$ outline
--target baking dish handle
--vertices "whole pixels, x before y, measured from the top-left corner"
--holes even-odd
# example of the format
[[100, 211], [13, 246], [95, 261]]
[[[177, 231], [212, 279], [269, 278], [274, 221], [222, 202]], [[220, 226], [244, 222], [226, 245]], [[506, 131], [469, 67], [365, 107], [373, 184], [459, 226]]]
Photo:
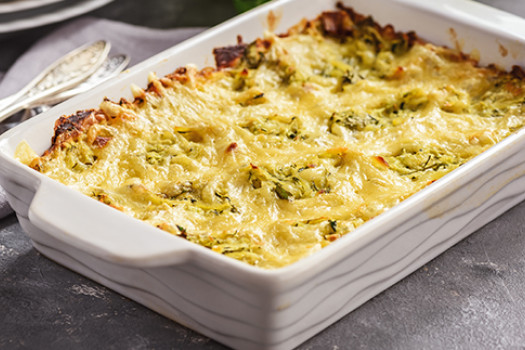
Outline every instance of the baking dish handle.
[[123, 265], [147, 267], [179, 264], [187, 260], [192, 244], [181, 238], [172, 235], [143, 222], [132, 218], [121, 212], [96, 201], [57, 182], [44, 178], [30, 204], [28, 215], [30, 223], [40, 230], [61, 242], [99, 258]]

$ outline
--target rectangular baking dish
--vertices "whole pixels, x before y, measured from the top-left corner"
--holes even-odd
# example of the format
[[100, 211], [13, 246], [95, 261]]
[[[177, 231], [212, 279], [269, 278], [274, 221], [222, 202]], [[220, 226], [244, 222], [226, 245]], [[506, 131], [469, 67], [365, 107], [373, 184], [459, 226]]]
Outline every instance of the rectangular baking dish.
[[[129, 87], [133, 83], [145, 87], [149, 71], [162, 76], [187, 63], [194, 63], [201, 67], [213, 64], [212, 48], [235, 44], [237, 34], [242, 34], [247, 43], [268, 29], [268, 17], [271, 10], [276, 32], [282, 32], [305, 17], [312, 18], [323, 11], [335, 9], [336, 0], [284, 0], [275, 1], [222, 24], [147, 60], [93, 91], [70, 100], [7, 132], [0, 137], [0, 183], [5, 189], [22, 227], [42, 254], [180, 323], [233, 348], [244, 349], [289, 349], [298, 345], [401, 279], [525, 198], [525, 130], [521, 130], [390, 210], [366, 223], [353, 232], [313, 255], [282, 269], [265, 271], [226, 257], [152, 227], [68, 188], [21, 164], [13, 156], [16, 146], [24, 139], [39, 154], [49, 147], [55, 119], [78, 110], [96, 107], [105, 96], [117, 101], [121, 96], [132, 100]], [[525, 20], [468, 0], [345, 0], [344, 4], [364, 14], [371, 14], [380, 24], [392, 23], [397, 30], [415, 30], [423, 39], [456, 48], [480, 57], [481, 64], [494, 63], [506, 68], [525, 60]]]

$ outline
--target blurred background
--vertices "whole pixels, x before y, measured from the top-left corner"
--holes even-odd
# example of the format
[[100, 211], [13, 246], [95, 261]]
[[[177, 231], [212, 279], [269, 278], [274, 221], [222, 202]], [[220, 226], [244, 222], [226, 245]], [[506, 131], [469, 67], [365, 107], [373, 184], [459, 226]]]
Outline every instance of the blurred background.
[[[238, 13], [232, 0], [150, 0], [146, 1], [128, 0], [116, 0], [84, 16], [104, 18], [152, 28], [201, 27], [206, 27], [218, 24]], [[29, 48], [36, 41], [65, 23], [61, 22], [41, 27], [12, 33], [0, 34], [0, 72], [7, 70], [19, 56]]]
[[[268, 0], [150, 0], [146, 1], [126, 0], [115, 0], [106, 5], [85, 15], [93, 17], [104, 18], [152, 28], [199, 27], [209, 27], [219, 23]], [[39, 39], [65, 23], [66, 21], [12, 33], [0, 33], [0, 80], [2, 75], [13, 63], [17, 58]], [[525, 16], [525, 0], [470, 0], [480, 2], [512, 12], [519, 15]], [[2, 22], [2, 16], [0, 16], [0, 25]]]

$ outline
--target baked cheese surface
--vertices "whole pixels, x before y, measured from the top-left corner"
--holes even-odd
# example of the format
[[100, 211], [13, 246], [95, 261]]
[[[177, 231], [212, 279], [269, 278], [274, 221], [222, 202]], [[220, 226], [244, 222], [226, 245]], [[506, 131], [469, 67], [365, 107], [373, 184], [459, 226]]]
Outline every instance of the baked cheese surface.
[[[104, 101], [98, 110], [81, 112], [59, 121], [52, 148], [42, 156], [26, 161], [35, 169], [106, 204], [168, 232], [228, 256], [265, 269], [280, 268], [312, 254], [425, 187], [522, 127], [524, 120], [523, 74], [519, 69], [506, 73], [494, 67], [478, 67], [476, 61], [456, 51], [426, 43], [411, 33], [396, 33], [390, 26], [382, 27], [348, 9], [341, 9], [299, 24], [284, 35], [268, 33], [253, 43], [219, 50], [218, 54], [230, 54], [221, 68], [200, 70], [189, 65], [162, 79], [150, 74], [148, 89], [132, 87], [135, 101]], [[27, 159], [27, 149], [19, 146], [19, 157]]]

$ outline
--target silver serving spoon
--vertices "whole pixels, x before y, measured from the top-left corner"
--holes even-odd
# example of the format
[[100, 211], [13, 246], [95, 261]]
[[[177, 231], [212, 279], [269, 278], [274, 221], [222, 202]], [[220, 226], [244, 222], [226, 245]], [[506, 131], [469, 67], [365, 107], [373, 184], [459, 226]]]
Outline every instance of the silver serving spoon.
[[95, 72], [102, 64], [106, 58], [110, 49], [110, 44], [102, 40], [92, 44], [86, 45], [72, 51], [53, 63], [22, 89], [13, 95], [0, 100], [0, 121], [4, 120], [13, 114], [25, 108], [35, 101], [41, 100], [49, 96], [79, 84]]
[[40, 105], [54, 105], [88, 90], [117, 75], [128, 65], [130, 58], [124, 54], [118, 54], [107, 58], [97, 70], [85, 80], [75, 87], [63, 91], [32, 103], [30, 107]]
[[118, 54], [107, 58], [99, 68], [90, 76], [84, 81], [77, 86], [71, 89], [65, 90], [56, 94], [35, 102], [28, 106], [25, 112], [19, 120], [19, 122], [26, 120], [43, 112], [51, 108], [51, 106], [59, 103], [67, 99], [89, 90], [107, 80], [118, 75], [121, 71], [125, 69], [129, 62], [130, 58], [124, 54]]

